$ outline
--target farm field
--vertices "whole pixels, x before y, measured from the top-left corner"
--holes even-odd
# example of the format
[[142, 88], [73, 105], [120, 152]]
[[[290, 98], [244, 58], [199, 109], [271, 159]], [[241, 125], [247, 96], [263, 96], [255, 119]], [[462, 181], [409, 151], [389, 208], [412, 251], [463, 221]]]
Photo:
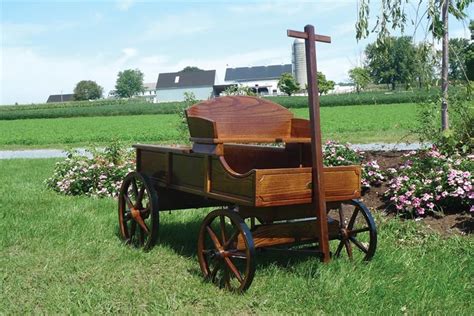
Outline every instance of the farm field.
[[[86, 101], [81, 101], [58, 103], [51, 103], [11, 106], [0, 106], [0, 120], [8, 120], [42, 118], [86, 117], [99, 116], [147, 115], [154, 114], [172, 114], [187, 106], [185, 102], [173, 102], [154, 104], [138, 99], [123, 100], [105, 99], [106, 100]], [[361, 105], [368, 105], [402, 103], [410, 103], [425, 100], [437, 92], [436, 90], [429, 91], [425, 90], [403, 91], [388, 92], [386, 91], [338, 94], [328, 95], [321, 96], [320, 103], [322, 107]], [[283, 106], [289, 108], [308, 108], [307, 96], [270, 96], [266, 98]]]
[[[117, 139], [127, 143], [179, 143], [184, 141], [177, 130], [180, 120], [178, 114], [161, 114], [159, 115], [142, 115], [103, 117], [88, 117], [45, 119], [0, 120], [0, 148], [5, 149], [38, 148], [57, 148], [85, 146], [91, 143], [102, 145], [113, 139]], [[413, 140], [414, 136], [408, 132], [416, 123], [416, 105], [408, 103], [403, 104], [346, 106], [321, 108], [321, 115], [323, 138], [356, 143], [381, 142], [393, 142]], [[308, 109], [291, 109], [297, 117], [308, 118]]]
[[472, 278], [474, 262], [474, 238], [470, 236], [442, 236], [430, 231], [421, 222], [409, 221], [403, 222], [375, 214], [379, 232], [378, 250], [373, 261], [367, 264], [350, 262], [342, 259], [323, 265], [313, 258], [301, 256], [279, 258], [266, 253], [258, 254], [256, 275], [250, 290], [244, 295], [230, 294], [202, 281], [196, 254], [196, 237], [200, 223], [207, 210], [192, 210], [161, 214], [160, 244], [147, 253], [123, 245], [117, 236], [116, 202], [112, 199], [100, 199], [61, 196], [45, 188], [43, 181], [51, 175], [56, 159], [0, 160], [0, 194], [2, 205], [0, 216], [0, 311], [9, 314], [21, 314], [118, 313], [123, 314], [176, 312], [189, 314], [204, 313], [248, 314], [252, 313], [281, 314], [406, 314], [439, 314], [470, 315], [474, 307], [472, 299]]

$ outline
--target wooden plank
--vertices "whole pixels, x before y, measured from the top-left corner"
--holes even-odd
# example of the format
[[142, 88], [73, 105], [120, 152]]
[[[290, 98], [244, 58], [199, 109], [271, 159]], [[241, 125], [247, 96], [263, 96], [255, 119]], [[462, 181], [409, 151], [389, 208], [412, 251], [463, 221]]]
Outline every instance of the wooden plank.
[[311, 136], [310, 121], [305, 119], [294, 118], [292, 119], [291, 130], [291, 137], [293, 138], [297, 138], [310, 139]]
[[191, 154], [180, 154], [174, 153], [172, 156], [172, 163], [171, 168], [172, 172], [171, 179], [171, 184], [181, 186], [194, 187], [203, 190], [204, 168], [204, 160], [203, 156], [198, 156]]
[[167, 165], [168, 165], [166, 152], [160, 152], [150, 151], [142, 149], [137, 149], [139, 153], [137, 156], [137, 164], [139, 172], [141, 172], [149, 176], [160, 180], [165, 181], [169, 175]]
[[[278, 169], [256, 170], [256, 206], [270, 206], [311, 203], [312, 172], [312, 168], [288, 168], [284, 169]], [[324, 194], [326, 201], [342, 201], [360, 197], [361, 188], [360, 183], [360, 177], [361, 175], [360, 166], [340, 166], [338, 167], [327, 167], [323, 168], [325, 180]]]
[[261, 136], [263, 137], [258, 137], [254, 135], [244, 135], [240, 137], [233, 136], [216, 138], [189, 137], [192, 142], [212, 144], [231, 143], [292, 143], [310, 143], [311, 139], [304, 137], [269, 137]]
[[207, 138], [217, 138], [217, 133], [216, 122], [210, 119], [204, 117], [196, 116], [187, 116], [187, 121], [190, 134], [194, 137]]
[[[258, 225], [252, 230], [252, 235], [255, 247], [255, 248], [259, 248], [296, 243], [304, 241], [317, 240], [315, 237], [320, 233], [316, 230], [318, 229], [317, 220], [308, 220], [306, 221], [300, 221], [285, 223]], [[327, 223], [328, 227], [329, 239], [333, 239], [337, 237], [339, 233], [339, 223], [335, 220], [331, 220]], [[237, 249], [243, 248], [243, 238], [239, 234]]]
[[132, 145], [133, 148], [140, 149], [152, 152], [164, 152], [185, 153], [190, 153], [191, 151], [191, 147], [187, 146], [177, 145], [179, 146], [165, 146], [157, 145], [139, 144], [136, 144]]
[[[308, 34], [305, 32], [296, 31], [292, 30], [287, 30], [287, 36], [290, 37], [304, 39], [308, 39]], [[331, 43], [331, 37], [322, 35], [315, 34], [314, 36], [314, 40], [320, 42]]]
[[210, 193], [227, 195], [231, 195], [245, 200], [252, 201], [253, 204], [255, 193], [254, 188], [255, 176], [255, 172], [251, 172], [247, 174], [239, 175], [233, 174], [225, 168], [218, 158], [213, 157], [211, 160], [210, 189]]

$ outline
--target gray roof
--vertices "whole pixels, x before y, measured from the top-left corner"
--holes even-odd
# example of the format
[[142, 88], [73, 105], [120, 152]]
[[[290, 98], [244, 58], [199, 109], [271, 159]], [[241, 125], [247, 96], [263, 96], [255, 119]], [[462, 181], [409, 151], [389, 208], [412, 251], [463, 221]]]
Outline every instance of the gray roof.
[[292, 73], [292, 64], [287, 64], [283, 65], [278, 65], [262, 66], [250, 67], [226, 68], [225, 81], [243, 81], [262, 80], [277, 79], [284, 73]]
[[181, 88], [192, 87], [213, 86], [215, 82], [216, 72], [215, 70], [204, 70], [202, 71], [179, 72], [169, 73], [160, 73], [158, 79], [156, 86], [156, 89]]
[[60, 94], [56, 95], [50, 95], [47, 100], [46, 102], [48, 103], [57, 102], [64, 102], [73, 101], [73, 98], [74, 94]]

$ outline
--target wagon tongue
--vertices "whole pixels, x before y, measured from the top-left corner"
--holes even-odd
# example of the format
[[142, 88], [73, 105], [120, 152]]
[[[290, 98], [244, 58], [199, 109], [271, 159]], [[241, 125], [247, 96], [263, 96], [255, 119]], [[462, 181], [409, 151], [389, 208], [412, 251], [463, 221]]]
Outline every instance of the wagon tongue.
[[323, 163], [322, 160], [322, 147], [320, 121], [319, 96], [317, 73], [315, 41], [329, 43], [331, 43], [331, 38], [327, 36], [315, 34], [314, 26], [310, 25], [306, 25], [303, 32], [291, 30], [286, 31], [289, 37], [304, 39], [305, 43], [306, 62], [308, 85], [308, 100], [311, 128], [312, 166], [312, 196], [313, 204], [317, 218], [319, 247], [322, 254], [322, 260], [327, 263], [330, 258], [327, 222], [326, 207], [324, 191]]

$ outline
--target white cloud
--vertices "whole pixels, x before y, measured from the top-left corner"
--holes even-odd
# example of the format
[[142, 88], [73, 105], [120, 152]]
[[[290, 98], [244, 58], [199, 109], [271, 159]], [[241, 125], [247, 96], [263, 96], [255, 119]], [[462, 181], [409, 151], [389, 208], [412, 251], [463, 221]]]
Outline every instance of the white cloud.
[[2, 46], [14, 44], [22, 44], [27, 43], [30, 38], [37, 35], [42, 33], [48, 30], [47, 26], [42, 24], [28, 23], [14, 23], [4, 22], [0, 24], [0, 28], [2, 37], [1, 42], [2, 42]]
[[214, 24], [210, 16], [203, 12], [185, 12], [178, 15], [169, 15], [161, 18], [157, 21], [149, 22], [140, 38], [143, 41], [168, 39], [180, 36], [191, 35], [204, 32], [210, 29]]
[[145, 73], [146, 81], [155, 81], [159, 72], [170, 67], [165, 64], [166, 58], [158, 56], [147, 59], [140, 58], [136, 49], [130, 48], [123, 49], [121, 53], [117, 53], [115, 57], [108, 55], [99, 55], [88, 58], [79, 56], [62, 57], [43, 55], [28, 47], [17, 47], [13, 48], [2, 48], [2, 56], [0, 92], [0, 104], [27, 103], [41, 103], [46, 101], [47, 97], [51, 94], [68, 93], [72, 93], [76, 83], [82, 80], [93, 80], [103, 87], [105, 94], [114, 87], [117, 74], [120, 70], [139, 68]]
[[126, 11], [133, 5], [135, 1], [133, 0], [117, 0], [117, 8], [121, 11]]

